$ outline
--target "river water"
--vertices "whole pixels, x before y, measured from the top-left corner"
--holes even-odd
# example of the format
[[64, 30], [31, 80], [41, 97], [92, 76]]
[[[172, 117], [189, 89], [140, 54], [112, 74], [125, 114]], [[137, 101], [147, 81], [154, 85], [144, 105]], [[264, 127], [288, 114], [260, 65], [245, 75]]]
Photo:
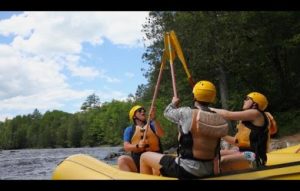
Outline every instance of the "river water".
[[107, 160], [106, 161], [107, 156], [113, 155], [119, 153], [121, 147], [95, 147], [91, 148], [69, 148], [47, 149], [32, 149], [10, 150], [0, 150], [0, 180], [51, 180], [52, 173], [57, 165], [66, 158], [74, 154], [87, 154], [95, 158], [103, 161], [109, 164], [116, 164], [117, 157]]

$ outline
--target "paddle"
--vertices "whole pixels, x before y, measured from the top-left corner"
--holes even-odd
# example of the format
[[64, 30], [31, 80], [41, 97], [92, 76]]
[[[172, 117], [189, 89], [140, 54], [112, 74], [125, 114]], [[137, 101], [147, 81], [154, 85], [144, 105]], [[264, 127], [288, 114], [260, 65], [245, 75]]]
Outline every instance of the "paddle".
[[[170, 31], [172, 32], [166, 32], [164, 38], [164, 49], [159, 73], [153, 97], [148, 116], [147, 123], [144, 128], [140, 129], [145, 132], [143, 132], [142, 140], [145, 141], [148, 129], [149, 126], [150, 128], [150, 120], [151, 114], [153, 110], [155, 101], [157, 96], [157, 94], [162, 76], [162, 73], [165, 65], [166, 59], [167, 58], [169, 58], [171, 71], [172, 80], [172, 84], [174, 97], [178, 98], [177, 94], [176, 83], [174, 68], [173, 61], [175, 58], [177, 53], [179, 60], [180, 60], [187, 75], [189, 83], [193, 89], [194, 85], [194, 82], [188, 69], [181, 47], [174, 31]], [[151, 148], [150, 149], [152, 151], [151, 144], [146, 145]]]
[[[150, 108], [148, 115], [147, 123], [142, 130], [143, 131], [143, 139], [141, 139], [145, 142], [146, 140], [148, 128], [150, 127], [151, 113], [153, 112], [154, 106], [157, 96], [160, 83], [162, 77], [162, 73], [165, 65], [166, 59], [166, 55], [165, 50], [164, 50], [161, 63], [160, 69], [156, 85], [155, 86], [154, 94], [152, 100]], [[160, 149], [156, 147], [158, 145], [153, 144], [149, 143], [151, 144], [146, 144], [146, 147], [150, 147], [150, 151], [156, 151]], [[151, 143], [151, 140], [150, 141]]]
[[167, 32], [166, 34], [167, 38], [167, 42], [169, 54], [169, 58], [171, 71], [172, 83], [173, 89], [173, 93], [174, 97], [178, 98], [177, 93], [176, 87], [175, 72], [174, 74], [173, 59], [174, 59], [172, 53], [172, 49], [170, 37], [170, 33]]
[[174, 31], [171, 31], [170, 34], [171, 39], [173, 43], [173, 45], [175, 49], [179, 59], [181, 62], [187, 75], [189, 83], [191, 86], [193, 88], [195, 84], [188, 69], [183, 53], [179, 42]]

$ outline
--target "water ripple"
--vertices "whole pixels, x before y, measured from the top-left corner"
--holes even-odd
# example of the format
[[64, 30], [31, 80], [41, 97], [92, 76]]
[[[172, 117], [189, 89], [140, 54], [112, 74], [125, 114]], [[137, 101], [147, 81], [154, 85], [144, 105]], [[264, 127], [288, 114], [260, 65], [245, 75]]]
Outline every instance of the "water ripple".
[[[95, 147], [93, 148], [70, 148], [48, 149], [32, 149], [10, 150], [2, 150], [0, 153], [0, 180], [50, 180], [54, 169], [59, 163], [69, 156], [75, 154], [87, 154], [92, 156], [100, 160], [104, 160], [105, 157], [112, 152], [118, 153], [121, 147]], [[111, 164], [116, 164], [116, 158], [105, 160]]]

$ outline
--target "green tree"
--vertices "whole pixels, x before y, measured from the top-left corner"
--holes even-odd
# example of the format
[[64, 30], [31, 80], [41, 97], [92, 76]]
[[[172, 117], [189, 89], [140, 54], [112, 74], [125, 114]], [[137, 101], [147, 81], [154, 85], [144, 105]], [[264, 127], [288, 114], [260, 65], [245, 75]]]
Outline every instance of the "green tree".
[[82, 110], [86, 111], [86, 110], [90, 109], [94, 109], [95, 108], [100, 107], [100, 100], [99, 96], [95, 95], [95, 93], [94, 93], [90, 95], [89, 95], [84, 103], [82, 104], [81, 109]]

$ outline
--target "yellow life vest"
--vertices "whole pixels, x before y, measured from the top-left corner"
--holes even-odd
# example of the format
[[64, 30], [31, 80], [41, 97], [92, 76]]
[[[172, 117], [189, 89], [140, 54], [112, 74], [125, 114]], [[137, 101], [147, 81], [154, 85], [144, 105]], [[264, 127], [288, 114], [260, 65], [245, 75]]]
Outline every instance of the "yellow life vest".
[[250, 148], [250, 136], [251, 130], [244, 125], [241, 121], [239, 121], [236, 127], [237, 128], [237, 132], [235, 136], [235, 142], [238, 147], [246, 148]]
[[[251, 129], [247, 128], [241, 121], [239, 121], [236, 127], [237, 128], [237, 132], [235, 136], [236, 141], [236, 145], [239, 147], [244, 148], [250, 148], [250, 137]], [[268, 112], [264, 112], [266, 115], [269, 123], [268, 124], [269, 133], [269, 137], [277, 132], [277, 125], [275, 120], [272, 115]], [[268, 143], [269, 145], [269, 141], [268, 139]]]
[[[155, 134], [150, 127], [145, 127], [148, 128], [145, 140], [147, 145], [149, 146], [149, 151], [151, 151], [155, 152], [160, 151], [161, 148], [160, 147], [159, 137]], [[136, 126], [135, 129], [134, 133], [132, 137], [131, 142], [133, 144], [137, 144], [142, 140], [144, 135], [144, 131], [140, 126]]]

